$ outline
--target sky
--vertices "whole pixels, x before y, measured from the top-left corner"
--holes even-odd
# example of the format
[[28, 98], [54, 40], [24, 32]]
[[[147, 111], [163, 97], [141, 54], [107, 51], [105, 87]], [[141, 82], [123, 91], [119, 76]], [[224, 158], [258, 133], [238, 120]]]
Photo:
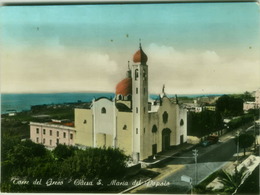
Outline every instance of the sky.
[[133, 64], [132, 58], [134, 53], [139, 49], [139, 43], [141, 39], [142, 48], [148, 57], [149, 75], [149, 93], [159, 93], [165, 84], [165, 92], [169, 94], [202, 94], [225, 93], [242, 93], [246, 91], [254, 91], [260, 87], [260, 13], [259, 4], [252, 2], [246, 3], [195, 3], [143, 4], [68, 5], [30, 6], [1, 6], [0, 39], [1, 50], [0, 55], [1, 93], [36, 93], [71, 92], [115, 92], [116, 84], [125, 78], [128, 64]]

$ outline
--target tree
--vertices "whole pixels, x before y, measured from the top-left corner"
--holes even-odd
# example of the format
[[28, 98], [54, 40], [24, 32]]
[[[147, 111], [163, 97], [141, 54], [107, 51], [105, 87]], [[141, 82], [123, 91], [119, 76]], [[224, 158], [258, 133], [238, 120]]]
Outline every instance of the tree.
[[221, 129], [223, 126], [223, 122], [221, 116], [219, 112], [215, 112], [207, 110], [203, 110], [205, 111], [199, 112], [201, 113], [189, 112], [188, 117], [188, 133], [189, 135], [200, 136], [208, 135], [214, 131]]
[[74, 156], [68, 158], [68, 159], [64, 160], [60, 172], [60, 177], [68, 177], [70, 176], [76, 178], [84, 178], [93, 179], [97, 178], [101, 179], [118, 178], [124, 176], [126, 169], [126, 162], [128, 158], [121, 150], [112, 148], [88, 148], [85, 150], [77, 150]]
[[246, 91], [242, 96], [242, 99], [245, 101], [254, 101], [255, 99], [250, 92]]
[[58, 159], [59, 160], [63, 160], [67, 159], [67, 158], [72, 156], [75, 153], [73, 152], [77, 149], [74, 147], [60, 144], [58, 145], [57, 145], [55, 149], [53, 151], [54, 157]]
[[243, 114], [243, 100], [241, 98], [237, 98], [230, 96], [226, 95], [222, 95], [216, 102], [216, 110], [222, 114], [222, 116], [227, 117], [233, 116], [237, 116]]
[[241, 184], [243, 180], [246, 175], [245, 173], [247, 169], [246, 167], [242, 167], [240, 171], [237, 170], [237, 167], [235, 167], [235, 172], [233, 173], [229, 173], [223, 170], [222, 169], [222, 173], [220, 175], [220, 180], [219, 180], [224, 186], [224, 188], [225, 192], [229, 193], [233, 193], [234, 191], [238, 189], [239, 185]]
[[49, 151], [42, 145], [34, 143], [30, 140], [22, 141], [18, 140], [14, 137], [8, 137], [4, 136], [2, 145], [5, 150], [0, 152], [5, 152], [4, 157], [1, 162], [2, 177], [1, 190], [7, 192], [27, 192], [33, 189], [33, 185], [14, 185], [10, 182], [12, 177], [32, 178], [36, 177], [40, 178], [53, 176], [53, 173], [59, 169], [53, 167], [53, 161]]
[[255, 140], [255, 137], [253, 135], [247, 134], [241, 134], [238, 139], [239, 139], [239, 147], [244, 149], [244, 157], [245, 155], [246, 148], [251, 147]]
[[230, 98], [228, 95], [224, 95], [219, 98], [218, 99], [216, 102], [216, 110], [221, 113], [223, 113], [229, 108], [229, 104]]

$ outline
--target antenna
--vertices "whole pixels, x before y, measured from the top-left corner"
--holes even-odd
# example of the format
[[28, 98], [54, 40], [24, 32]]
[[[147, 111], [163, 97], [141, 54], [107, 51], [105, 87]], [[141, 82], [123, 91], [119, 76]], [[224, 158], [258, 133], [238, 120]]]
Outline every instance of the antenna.
[[178, 98], [177, 94], [175, 94], [176, 100], [177, 105], [178, 103]]
[[163, 84], [162, 93], [165, 94], [165, 84]]

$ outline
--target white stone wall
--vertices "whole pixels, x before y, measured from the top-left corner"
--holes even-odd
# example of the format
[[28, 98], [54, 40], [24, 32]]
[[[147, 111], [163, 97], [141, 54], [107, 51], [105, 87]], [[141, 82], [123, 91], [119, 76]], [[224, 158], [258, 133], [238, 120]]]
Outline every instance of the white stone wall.
[[[103, 134], [105, 138], [106, 134], [107, 135], [114, 137], [115, 129], [116, 128], [115, 121], [116, 118], [115, 111], [116, 108], [114, 102], [106, 98], [102, 98], [96, 101], [94, 99], [92, 106], [93, 118], [94, 138], [94, 147], [99, 146], [98, 142], [99, 142], [97, 134]], [[108, 145], [111, 145], [113, 143], [108, 143]]]
[[254, 102], [247, 102], [243, 103], [243, 110], [246, 111], [250, 110], [251, 109], [256, 109], [257, 108], [257, 104]]
[[176, 145], [182, 144], [181, 143], [181, 136], [183, 136], [183, 143], [187, 142], [187, 110], [181, 106], [179, 104], [178, 106], [178, 110], [177, 108], [178, 115], [177, 122], [176, 120], [177, 130], [176, 128], [177, 132], [177, 138], [176, 136], [177, 140]]

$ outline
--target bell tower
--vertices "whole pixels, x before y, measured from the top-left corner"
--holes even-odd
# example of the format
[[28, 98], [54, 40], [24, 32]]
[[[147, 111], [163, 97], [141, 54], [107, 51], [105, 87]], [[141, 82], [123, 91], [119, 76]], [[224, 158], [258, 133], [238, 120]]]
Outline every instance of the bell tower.
[[148, 123], [148, 68], [147, 61], [148, 59], [146, 55], [143, 51], [140, 42], [139, 50], [135, 53], [133, 57], [132, 74], [132, 101], [133, 123], [133, 141], [132, 139], [133, 147], [133, 159], [136, 163], [140, 160], [144, 159], [145, 158], [144, 154], [143, 143], [145, 131], [147, 131]]

